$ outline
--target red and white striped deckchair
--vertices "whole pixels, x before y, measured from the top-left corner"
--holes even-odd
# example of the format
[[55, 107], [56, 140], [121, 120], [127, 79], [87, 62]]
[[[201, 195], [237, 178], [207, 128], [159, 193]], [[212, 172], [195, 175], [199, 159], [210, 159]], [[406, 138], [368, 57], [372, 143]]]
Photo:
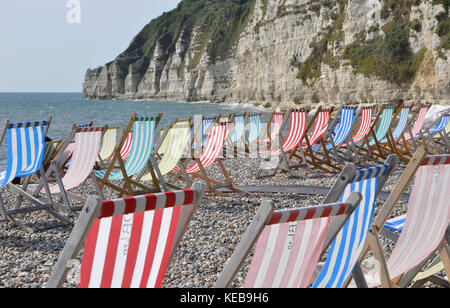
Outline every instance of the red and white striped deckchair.
[[[265, 141], [263, 142], [268, 143], [268, 148], [270, 148], [273, 141], [275, 141], [279, 134], [282, 126], [285, 113], [283, 112], [273, 112], [268, 122], [267, 129], [266, 127], [267, 138], [263, 140]], [[273, 120], [273, 125], [272, 123]]]
[[[343, 203], [337, 203], [318, 206], [275, 211], [276, 205], [271, 201], [264, 201], [255, 217], [215, 285], [216, 288], [228, 287], [251, 251], [256, 241], [256, 247], [244, 285], [245, 288], [306, 288], [310, 283], [321, 255], [326, 251], [331, 240], [344, 224], [352, 213], [361, 199], [361, 193], [355, 192]], [[343, 217], [337, 225], [329, 228], [331, 217]]]
[[[207, 142], [200, 157], [201, 158], [195, 158], [195, 162], [188, 169], [181, 168], [188, 186], [191, 182], [188, 175], [204, 180], [209, 190], [217, 194], [222, 195], [216, 188], [226, 188], [239, 193], [243, 192], [234, 187], [231, 178], [230, 178], [226, 169], [220, 156], [223, 152], [224, 145], [229, 129], [230, 122], [213, 122], [210, 126], [210, 131]], [[209, 177], [206, 172], [206, 168], [211, 167], [216, 161], [219, 165], [222, 173], [225, 179], [226, 183], [223, 183]]]
[[123, 146], [120, 151], [120, 155], [124, 161], [127, 160], [130, 154], [132, 141], [133, 139], [133, 131], [129, 131], [128, 135]]
[[[288, 112], [285, 117], [282, 125], [279, 130], [280, 132], [278, 136], [274, 139], [272, 139], [272, 150], [269, 152], [262, 153], [262, 156], [269, 156], [269, 162], [265, 163], [261, 166], [257, 177], [260, 178], [263, 170], [275, 169], [274, 173], [267, 176], [274, 176], [280, 168], [290, 172], [293, 176], [298, 176], [298, 174], [294, 173], [292, 169], [300, 167], [300, 165], [290, 165], [287, 157], [287, 153], [296, 149], [300, 144], [307, 130], [308, 115], [310, 110], [305, 108], [301, 109], [293, 109]], [[281, 132], [287, 124], [289, 120], [289, 131], [287, 136], [283, 143]], [[276, 139], [278, 141], [279, 149], [274, 149]]]
[[[449, 203], [450, 191], [450, 155], [440, 156], [426, 156], [426, 152], [423, 148], [419, 148], [414, 155], [373, 223], [372, 230], [364, 256], [370, 247], [381, 266], [380, 275], [382, 287], [390, 287], [394, 286], [407, 287], [417, 274], [434, 256], [437, 250], [440, 254], [447, 276], [450, 277], [450, 261], [449, 244], [446, 240], [445, 235], [448, 230], [450, 219], [450, 207]], [[380, 232], [393, 211], [396, 204], [414, 177], [414, 185], [411, 192], [404, 227], [389, 258], [386, 263], [379, 243], [378, 234]]]
[[[56, 162], [61, 161], [58, 157], [52, 162], [47, 174], [47, 179], [54, 175], [56, 179], [56, 183], [49, 185], [51, 194], [61, 193], [64, 204], [53, 203], [53, 205], [69, 212], [82, 209], [79, 207], [74, 207], [70, 201], [69, 197], [83, 203], [87, 200], [86, 199], [69, 191], [85, 182], [88, 177], [92, 178], [96, 187], [98, 195], [103, 198], [102, 193], [100, 189], [96, 178], [93, 174], [94, 167], [97, 161], [100, 148], [101, 141], [104, 133], [108, 127], [91, 127], [87, 128], [74, 128], [68, 140], [74, 139], [71, 162], [62, 179]], [[34, 192], [33, 194], [38, 197], [43, 187], [43, 183], [36, 185], [30, 185], [29, 190]]]
[[158, 288], [162, 286], [167, 268], [181, 240], [192, 217], [198, 206], [205, 188], [203, 184], [194, 183], [192, 189], [147, 195], [103, 202], [100, 198], [90, 197], [85, 205], [61, 254], [46, 287], [51, 288], [62, 287], [68, 270], [67, 266], [68, 262], [77, 258], [84, 244], [84, 251], [82, 259], [79, 288]]

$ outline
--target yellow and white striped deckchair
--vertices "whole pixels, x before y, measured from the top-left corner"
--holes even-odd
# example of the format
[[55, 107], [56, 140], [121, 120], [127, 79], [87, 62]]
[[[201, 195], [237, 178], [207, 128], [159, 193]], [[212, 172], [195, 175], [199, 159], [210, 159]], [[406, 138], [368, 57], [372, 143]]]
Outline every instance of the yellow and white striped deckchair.
[[109, 159], [114, 153], [115, 147], [116, 147], [118, 131], [119, 131], [119, 127], [110, 127], [105, 133], [103, 137], [102, 145], [99, 154], [99, 160], [104, 161]]
[[[188, 120], [176, 121], [168, 127], [166, 135], [162, 137], [159, 147], [155, 147], [155, 151], [152, 155], [151, 160], [152, 166], [157, 176], [162, 187], [165, 191], [169, 190], [168, 186], [175, 188], [175, 186], [164, 180], [164, 176], [171, 172], [179, 163], [182, 158], [184, 151], [190, 140], [191, 134], [191, 121], [189, 118]], [[154, 180], [154, 173], [150, 172], [139, 179], [142, 181], [150, 181]], [[159, 158], [159, 164], [157, 162]]]

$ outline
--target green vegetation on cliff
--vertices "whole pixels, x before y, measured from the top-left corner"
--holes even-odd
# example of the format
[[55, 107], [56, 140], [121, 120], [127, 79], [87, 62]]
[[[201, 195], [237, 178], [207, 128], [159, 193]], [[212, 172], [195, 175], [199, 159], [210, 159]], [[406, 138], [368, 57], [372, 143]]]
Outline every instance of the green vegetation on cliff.
[[200, 48], [206, 50], [212, 63], [226, 58], [230, 56], [234, 45], [237, 41], [247, 22], [249, 15], [253, 9], [255, 0], [182, 0], [176, 9], [166, 13], [150, 22], [133, 40], [125, 54], [138, 51], [143, 57], [151, 58], [158, 42], [166, 55], [173, 53], [175, 51], [176, 43], [182, 33], [189, 39], [194, 29], [198, 29], [200, 33], [196, 39], [196, 45]]

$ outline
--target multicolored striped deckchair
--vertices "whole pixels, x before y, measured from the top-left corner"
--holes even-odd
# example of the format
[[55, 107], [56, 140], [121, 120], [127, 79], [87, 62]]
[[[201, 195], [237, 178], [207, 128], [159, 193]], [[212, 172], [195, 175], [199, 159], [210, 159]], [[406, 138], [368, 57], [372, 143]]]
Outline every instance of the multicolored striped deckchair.
[[[347, 155], [343, 155], [346, 160], [360, 162], [359, 153], [356, 147], [362, 144], [363, 140], [368, 136], [372, 127], [374, 110], [375, 110], [376, 106], [363, 106], [359, 111], [355, 118], [361, 118], [358, 129], [352, 137], [349, 136], [346, 142], [341, 145], [341, 148], [347, 148]], [[336, 151], [336, 153], [341, 153], [340, 151]], [[341, 156], [337, 156], [338, 159]]]
[[[39, 171], [42, 178], [45, 178], [45, 172], [42, 165], [42, 161], [45, 150], [45, 138], [46, 132], [51, 120], [38, 122], [16, 123], [10, 123], [7, 119], [0, 136], [0, 145], [3, 141], [5, 135], [7, 135], [8, 151], [8, 158], [6, 171], [0, 173], [0, 189], [4, 189], [7, 186], [22, 197], [31, 197], [26, 191], [26, 185], [28, 185], [30, 178]], [[44, 210], [61, 222], [65, 224], [70, 223], [64, 218], [55, 212], [51, 205], [45, 204], [34, 198], [29, 198], [33, 206], [25, 207], [17, 207], [7, 209], [0, 192], [0, 214], [5, 218], [9, 219], [19, 226], [27, 230], [31, 231], [32, 229], [14, 217], [15, 215], [37, 211]], [[15, 178], [24, 178], [23, 186], [18, 184], [11, 184]], [[45, 180], [45, 188], [48, 195], [50, 195], [49, 186]]]
[[412, 154], [410, 149], [418, 148], [419, 144], [416, 141], [416, 139], [422, 129], [423, 128], [427, 112], [431, 106], [430, 104], [422, 104], [416, 114], [417, 119], [415, 123], [413, 128], [407, 125], [406, 132], [403, 133], [401, 137], [402, 145], [398, 141], [395, 145], [396, 149], [396, 153], [401, 159], [408, 162]]
[[[202, 117], [201, 120], [201, 127], [200, 127], [196, 127], [194, 133], [192, 137], [192, 149], [194, 149], [197, 151], [201, 151], [201, 147], [203, 147], [207, 142], [209, 135], [210, 127], [213, 122], [217, 121], [220, 116], [219, 114], [218, 116], [214, 117]], [[201, 135], [200, 133], [200, 129], [201, 128]]]
[[377, 196], [398, 161], [398, 157], [392, 155], [386, 160], [385, 164], [365, 169], [358, 170], [355, 175], [345, 189], [339, 200], [342, 202], [350, 193], [355, 191], [359, 192], [363, 195], [363, 199], [332, 243], [325, 262], [321, 271], [313, 285], [314, 288], [340, 288], [345, 286], [348, 282], [351, 275], [355, 268], [359, 269], [358, 260], [363, 249], [367, 238], [372, 220], [373, 212]]
[[[183, 171], [188, 186], [190, 182], [188, 175], [204, 180], [209, 190], [219, 195], [225, 195], [216, 190], [219, 188], [226, 188], [239, 193], [243, 193], [234, 187], [226, 169], [220, 156], [223, 150], [223, 148], [228, 132], [230, 123], [226, 122], [213, 122], [211, 125], [211, 129], [208, 138], [208, 140], [199, 158], [195, 158], [195, 162], [188, 168]], [[226, 183], [222, 183], [208, 176], [205, 169], [211, 167], [216, 162], [217, 162], [225, 179]]]
[[[69, 213], [80, 210], [82, 208], [74, 206], [70, 200], [70, 198], [83, 203], [87, 200], [83, 197], [69, 191], [74, 188], [78, 187], [90, 177], [93, 179], [98, 195], [103, 198], [102, 192], [94, 175], [93, 172], [99, 153], [101, 141], [107, 127], [98, 127], [76, 128], [75, 125], [72, 132], [67, 140], [74, 140], [74, 148], [70, 165], [62, 178], [57, 165], [58, 156], [52, 163], [47, 173], [46, 178], [50, 178], [55, 177], [56, 183], [49, 185], [51, 195], [60, 193], [62, 196], [63, 204], [53, 203], [53, 206], [62, 209]], [[39, 185], [29, 185], [28, 190], [37, 198], [41, 192], [44, 184], [42, 181]]]
[[333, 228], [329, 228], [331, 219], [343, 217], [334, 229], [338, 233], [361, 199], [361, 194], [355, 192], [343, 203], [336, 203], [312, 207], [308, 207], [275, 211], [276, 207], [272, 201], [263, 202], [254, 219], [250, 225], [214, 287], [219, 288], [228, 287], [256, 243], [256, 247], [248, 273], [243, 288], [306, 288], [310, 283], [319, 260], [328, 247], [325, 243], [329, 243], [333, 235]]
[[322, 151], [323, 149], [322, 157], [318, 156], [319, 152], [320, 146], [319, 144], [312, 145], [311, 149], [315, 153], [307, 156], [314, 156], [314, 159], [321, 164], [338, 171], [342, 169], [331, 161], [330, 151], [333, 151], [336, 157], [338, 149], [348, 138], [352, 129], [354, 122], [355, 118], [355, 114], [357, 107], [353, 106], [341, 106], [338, 111], [338, 115], [334, 119], [329, 127], [327, 132], [323, 138]]
[[[184, 167], [182, 160], [183, 154], [186, 147], [189, 143], [191, 136], [191, 119], [180, 121], [176, 120], [168, 126], [152, 154], [150, 159], [151, 161], [152, 168], [151, 172], [141, 177], [136, 178], [139, 181], [154, 181], [154, 177], [158, 177], [158, 182], [164, 191], [169, 191], [169, 187], [172, 188], [179, 189], [178, 187], [170, 183], [164, 179], [164, 176], [168, 174], [180, 164]], [[180, 170], [183, 168], [178, 168], [176, 169]], [[157, 162], [159, 158], [159, 164]]]
[[[142, 191], [134, 191], [132, 185], [144, 190], [144, 192], [154, 192], [156, 188], [152, 188], [145, 185], [132, 179], [132, 177], [138, 175], [146, 166], [150, 165], [149, 161], [153, 148], [154, 139], [157, 134], [156, 130], [162, 116], [161, 114], [155, 117], [138, 117], [134, 113], [120, 140], [116, 147], [114, 156], [109, 165], [108, 169], [102, 170], [95, 170], [94, 174], [101, 180], [100, 187], [102, 189], [107, 186], [119, 192], [120, 196], [132, 196], [136, 193], [142, 194]], [[124, 162], [120, 154], [120, 149], [122, 149], [125, 142], [125, 136], [128, 136], [131, 130], [133, 130], [133, 136], [129, 158]], [[110, 183], [115, 180], [123, 180], [125, 186], [121, 187], [112, 183]], [[114, 171], [117, 160], [119, 164], [119, 171]]]
[[229, 143], [232, 147], [234, 151], [234, 155], [233, 157], [238, 155], [240, 151], [241, 152], [245, 153], [245, 142], [246, 122], [247, 118], [246, 113], [241, 114], [233, 115], [232, 120], [233, 124], [232, 128], [232, 132], [229, 137]]
[[[448, 278], [450, 274], [450, 261], [449, 244], [444, 237], [448, 229], [450, 218], [450, 208], [448, 199], [450, 188], [450, 155], [442, 156], [427, 156], [425, 149], [419, 148], [413, 156], [386, 202], [380, 209], [379, 213], [374, 221], [368, 241], [361, 259], [368, 253], [369, 249], [372, 250], [381, 267], [380, 274], [380, 279], [382, 287], [407, 287], [417, 274], [438, 251], [441, 258]], [[402, 228], [394, 249], [386, 263], [379, 241], [378, 234], [383, 234], [382, 229], [403, 194], [414, 177], [414, 185], [411, 192], [404, 224]]]
[[104, 134], [101, 147], [99, 154], [99, 160], [97, 161], [103, 162], [109, 160], [112, 155], [114, 154], [114, 150], [117, 142], [117, 138], [119, 130], [119, 127], [108, 127], [107, 131]]
[[[395, 106], [391, 105], [383, 105], [377, 115], [370, 130], [372, 137], [368, 138], [366, 137], [364, 141], [359, 144], [358, 152], [360, 153], [362, 151], [367, 152], [372, 160], [376, 157], [383, 158], [383, 151], [381, 147], [381, 142], [387, 135], [392, 122], [394, 116]], [[378, 123], [378, 128], [375, 134], [375, 128]]]
[[[283, 123], [278, 130], [280, 135], [272, 139], [272, 149], [268, 152], [262, 153], [262, 156], [268, 156], [269, 161], [261, 164], [257, 177], [259, 178], [263, 177], [262, 172], [265, 170], [275, 169], [273, 174], [267, 175], [265, 176], [274, 176], [281, 168], [289, 172], [295, 176], [300, 176], [292, 170], [299, 167], [299, 165], [291, 165], [287, 157], [287, 153], [294, 150], [299, 146], [307, 131], [308, 114], [311, 110], [303, 108], [304, 109], [292, 109], [288, 111], [284, 117]], [[289, 132], [283, 143], [281, 133], [287, 124], [289, 120]], [[275, 150], [276, 141], [278, 144], [279, 148]]]
[[51, 288], [63, 287], [68, 270], [68, 262], [77, 258], [83, 245], [84, 251], [82, 259], [79, 288], [158, 288], [162, 286], [167, 269], [200, 202], [204, 189], [202, 184], [194, 183], [192, 190], [186, 190], [162, 193], [108, 201], [103, 201], [99, 198], [90, 197], [80, 215], [51, 275], [46, 287]]

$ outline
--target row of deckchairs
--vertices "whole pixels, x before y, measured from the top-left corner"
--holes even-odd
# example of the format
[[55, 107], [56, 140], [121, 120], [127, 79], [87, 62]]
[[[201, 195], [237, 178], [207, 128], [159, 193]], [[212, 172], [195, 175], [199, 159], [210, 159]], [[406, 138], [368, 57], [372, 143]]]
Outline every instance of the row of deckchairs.
[[[229, 287], [250, 253], [254, 250], [244, 283], [245, 288], [273, 288], [300, 287], [327, 288], [380, 286], [391, 287], [421, 286], [426, 280], [448, 287], [449, 281], [429, 273], [435, 268], [442, 269], [450, 276], [449, 228], [450, 214], [448, 195], [450, 188], [450, 156], [427, 156], [425, 148], [419, 147], [415, 153], [386, 201], [375, 216], [374, 211], [377, 196], [400, 159], [392, 153], [383, 164], [358, 170], [355, 164], [349, 163], [344, 167], [322, 205], [308, 207], [276, 210], [276, 204], [270, 200], [263, 202], [215, 284], [217, 288]], [[161, 287], [168, 267], [206, 188], [203, 184], [195, 183], [192, 189], [107, 201], [92, 197], [88, 200], [58, 261], [46, 287], [60, 287], [64, 285], [68, 261], [78, 258], [79, 253], [84, 246], [79, 287]], [[397, 203], [413, 179], [415, 178], [407, 209], [404, 226], [394, 242], [395, 247], [386, 260], [385, 254], [390, 253], [382, 250], [380, 242], [386, 224]], [[379, 266], [377, 270], [363, 266], [370, 251]]]
[[[388, 147], [401, 158], [410, 156], [410, 150], [429, 139], [433, 142], [436, 134], [441, 133], [441, 139], [446, 141], [443, 131], [449, 120], [448, 115], [444, 115], [434, 126], [426, 130], [422, 129], [428, 105], [420, 106], [415, 126], [409, 129], [404, 118], [412, 106], [401, 106], [394, 115], [400, 117], [397, 127], [393, 130], [394, 106], [383, 105], [375, 117], [373, 106], [354, 107], [345, 105], [339, 109], [335, 118], [330, 121], [332, 109], [319, 108], [308, 121], [311, 111], [305, 108], [289, 110], [285, 113], [274, 112], [270, 120], [274, 122], [272, 130], [266, 129], [267, 138], [264, 144], [259, 138], [262, 124], [260, 114], [240, 114], [227, 117], [201, 118], [201, 134], [189, 135], [193, 128], [191, 119], [182, 121], [176, 120], [164, 129], [158, 128], [162, 115], [154, 117], [139, 117], [134, 113], [118, 142], [113, 146], [119, 128], [94, 127], [92, 122], [86, 125], [74, 126], [71, 133], [64, 143], [59, 142], [44, 150], [44, 157], [54, 155], [55, 159], [50, 162], [39, 161], [44, 167], [43, 171], [36, 169], [29, 178], [25, 179], [21, 187], [8, 182], [8, 187], [20, 194], [14, 209], [7, 211], [3, 205], [6, 218], [23, 212], [22, 205], [24, 198], [43, 209], [59, 208], [69, 213], [81, 209], [72, 202], [85, 203], [85, 198], [70, 192], [91, 177], [98, 196], [102, 198], [105, 186], [113, 189], [122, 197], [181, 188], [176, 182], [167, 180], [165, 176], [171, 174], [175, 180], [182, 180], [186, 188], [190, 187], [194, 179], [204, 179], [209, 190], [222, 195], [221, 189], [227, 189], [238, 193], [243, 192], [235, 187], [225, 167], [222, 156], [224, 149], [233, 156], [241, 149], [246, 153], [256, 153], [268, 160], [260, 167], [259, 176], [267, 169], [285, 170], [296, 176], [304, 176], [304, 171], [317, 174], [317, 170], [328, 172], [332, 169], [340, 172], [341, 168], [331, 160], [342, 162], [346, 160], [361, 163], [360, 155], [366, 150], [366, 160], [373, 160], [376, 149], [378, 158], [385, 158], [389, 152]], [[16, 139], [34, 139], [40, 137], [17, 131], [11, 125], [3, 131], [19, 134], [7, 142], [11, 147], [21, 148]], [[224, 180], [220, 181], [208, 175], [207, 170], [215, 164], [219, 166]], [[404, 147], [396, 140], [394, 135], [400, 135]], [[245, 130], [245, 122], [250, 123], [248, 136]], [[11, 162], [18, 155], [11, 149]], [[200, 149], [199, 156], [189, 154]], [[283, 138], [283, 132], [288, 126], [288, 134]], [[59, 194], [59, 201], [54, 200], [54, 194]], [[292, 164], [293, 158], [297, 159], [297, 164]], [[354, 118], [360, 118], [359, 125]], [[415, 141], [409, 145], [408, 140]]]

